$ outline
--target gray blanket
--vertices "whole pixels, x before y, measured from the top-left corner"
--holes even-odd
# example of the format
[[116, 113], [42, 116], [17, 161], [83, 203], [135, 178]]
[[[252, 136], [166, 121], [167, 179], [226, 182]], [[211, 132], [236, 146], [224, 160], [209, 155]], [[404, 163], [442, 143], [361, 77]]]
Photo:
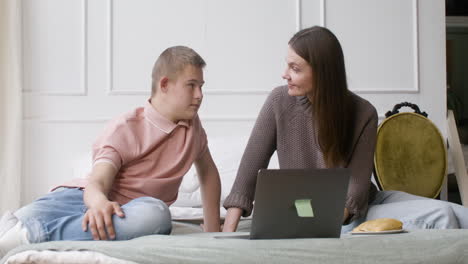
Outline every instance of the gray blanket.
[[99, 252], [115, 258], [133, 261], [139, 263], [390, 263], [468, 263], [468, 230], [419, 230], [396, 234], [374, 235], [344, 235], [339, 239], [299, 239], [265, 240], [221, 239], [213, 237], [228, 234], [216, 233], [202, 233], [192, 232], [194, 227], [180, 225], [177, 233], [169, 236], [157, 235], [143, 237], [127, 241], [95, 241], [87, 242], [73, 241], [51, 242], [25, 246], [17, 248], [7, 255], [11, 255], [27, 250], [57, 250], [61, 251], [78, 250], [89, 250]]

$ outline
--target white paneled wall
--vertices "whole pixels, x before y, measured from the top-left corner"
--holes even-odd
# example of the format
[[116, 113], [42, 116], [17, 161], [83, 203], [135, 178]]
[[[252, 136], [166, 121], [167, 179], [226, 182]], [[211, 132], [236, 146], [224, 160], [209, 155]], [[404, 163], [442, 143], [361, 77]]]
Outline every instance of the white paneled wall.
[[335, 33], [341, 42], [344, 50], [350, 89], [374, 103], [381, 117], [395, 104], [404, 101], [410, 101], [420, 105], [445, 134], [445, 22], [443, 1], [433, 0], [287, 0], [240, 0], [236, 1], [220, 0], [99, 0], [23, 0], [23, 41], [25, 133], [23, 204], [46, 192], [53, 185], [74, 177], [73, 167], [76, 161], [88, 153], [93, 140], [109, 119], [144, 103], [150, 93], [152, 65], [159, 54], [166, 48], [173, 45], [187, 45], [199, 52], [208, 64], [205, 73], [205, 97], [200, 114], [209, 138], [237, 135], [243, 139], [249, 134], [257, 114], [269, 91], [274, 87], [284, 83], [281, 77], [288, 40], [298, 29], [314, 25], [325, 25]]
[[[418, 57], [418, 33], [417, 29], [418, 23], [417, 0], [369, 1], [364, 5], [357, 5], [351, 1], [327, 1], [325, 26], [329, 27], [340, 37], [346, 57], [348, 80], [351, 89], [357, 92], [374, 93], [392, 92], [407, 93], [417, 93], [419, 89], [418, 80], [419, 76]], [[353, 23], [343, 23], [343, 18], [348, 18]]]
[[87, 8], [85, 0], [75, 1], [50, 0], [44, 1], [37, 1], [25, 0], [23, 7], [23, 50], [24, 80], [25, 90], [29, 92], [37, 91], [47, 95], [86, 95], [87, 86], [86, 75], [87, 60], [86, 51], [86, 16]]

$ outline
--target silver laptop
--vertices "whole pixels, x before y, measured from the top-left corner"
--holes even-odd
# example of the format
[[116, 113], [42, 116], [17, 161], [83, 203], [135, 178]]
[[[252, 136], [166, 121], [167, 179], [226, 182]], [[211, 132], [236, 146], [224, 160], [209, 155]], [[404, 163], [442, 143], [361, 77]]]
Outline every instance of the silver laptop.
[[349, 169], [261, 169], [258, 174], [255, 196], [255, 201], [250, 234], [246, 236], [234, 235], [220, 236], [216, 238], [239, 238], [262, 239], [309, 238], [340, 238], [345, 202], [349, 179]]

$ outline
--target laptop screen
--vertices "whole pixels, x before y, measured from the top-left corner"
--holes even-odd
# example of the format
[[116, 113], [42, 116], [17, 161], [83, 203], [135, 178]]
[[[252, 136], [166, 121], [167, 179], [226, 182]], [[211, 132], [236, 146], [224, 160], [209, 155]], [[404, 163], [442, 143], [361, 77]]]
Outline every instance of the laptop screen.
[[254, 209], [250, 237], [252, 239], [295, 238], [325, 238], [340, 237], [345, 203], [349, 179], [349, 169], [339, 168], [341, 169], [277, 169], [273, 170], [263, 169], [259, 171], [257, 180]]

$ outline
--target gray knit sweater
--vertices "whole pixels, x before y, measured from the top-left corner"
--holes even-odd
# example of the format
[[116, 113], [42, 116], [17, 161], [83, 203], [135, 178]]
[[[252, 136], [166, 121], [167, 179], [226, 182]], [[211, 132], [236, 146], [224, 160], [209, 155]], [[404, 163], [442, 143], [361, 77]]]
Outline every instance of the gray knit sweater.
[[[321, 150], [318, 144], [311, 109], [311, 102], [304, 96], [293, 97], [288, 95], [288, 86], [282, 86], [274, 89], [270, 94], [260, 112], [243, 155], [237, 175], [230, 194], [225, 200], [224, 204], [225, 208], [235, 207], [243, 209], [243, 216], [248, 216], [252, 213], [257, 174], [259, 169], [266, 168], [273, 153], [277, 151], [279, 166], [284, 169], [305, 168], [326, 168]], [[371, 183], [371, 176], [373, 168], [373, 158], [375, 146], [378, 119], [376, 110], [370, 103], [357, 95], [353, 94], [356, 105], [356, 123], [353, 141], [353, 150], [345, 167], [350, 168], [351, 174], [346, 202], [346, 206], [354, 219], [365, 214], [368, 206], [368, 201], [374, 197], [377, 188]]]

